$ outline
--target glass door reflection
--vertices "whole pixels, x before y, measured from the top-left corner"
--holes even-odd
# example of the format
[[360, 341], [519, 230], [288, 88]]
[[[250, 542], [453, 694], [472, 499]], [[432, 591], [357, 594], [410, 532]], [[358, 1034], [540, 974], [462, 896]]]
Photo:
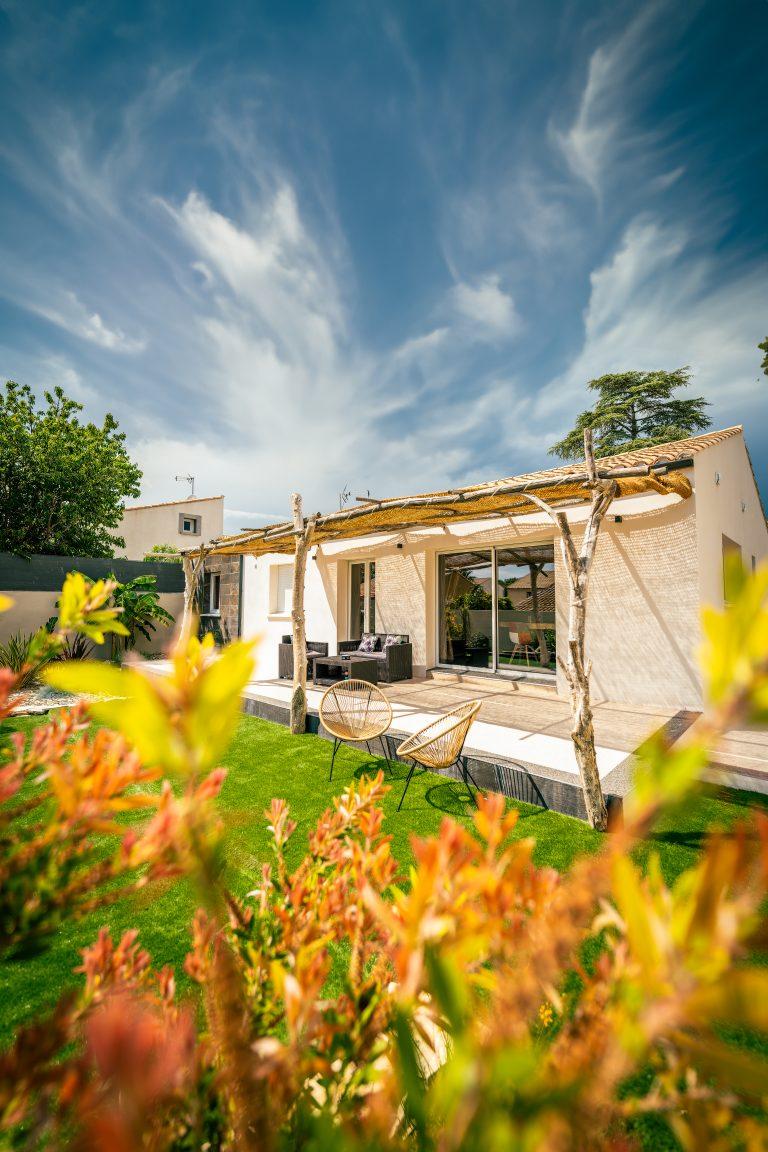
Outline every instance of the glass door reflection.
[[490, 550], [443, 555], [439, 557], [438, 568], [440, 613], [440, 663], [465, 667], [493, 668], [493, 554]]
[[497, 666], [500, 671], [525, 670], [552, 671], [556, 670], [556, 653], [554, 544], [546, 544], [512, 549], [500, 549], [496, 550], [497, 609]]

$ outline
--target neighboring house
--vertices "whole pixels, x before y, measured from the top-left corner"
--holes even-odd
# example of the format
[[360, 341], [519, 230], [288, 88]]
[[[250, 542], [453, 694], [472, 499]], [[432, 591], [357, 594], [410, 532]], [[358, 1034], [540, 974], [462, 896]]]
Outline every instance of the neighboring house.
[[[567, 634], [568, 587], [554, 527], [547, 515], [524, 503], [527, 488], [565, 508], [577, 539], [586, 514], [583, 486], [570, 479], [584, 473], [583, 462], [461, 491], [414, 498], [415, 509], [395, 512], [383, 500], [353, 511], [355, 520], [336, 512], [318, 522], [318, 538], [307, 567], [305, 610], [308, 639], [328, 642], [332, 653], [340, 640], [358, 637], [363, 630], [410, 635], [415, 675], [424, 676], [431, 669], [469, 670], [502, 677], [533, 677], [556, 684], [559, 694], [568, 695], [555, 659]], [[641, 476], [635, 486], [628, 480], [604, 521], [591, 574], [586, 633], [594, 699], [649, 707], [699, 709], [703, 702], [697, 661], [701, 606], [724, 603], [723, 558], [736, 550], [749, 568], [768, 556], [768, 528], [740, 426], [597, 461], [600, 469], [628, 469]], [[220, 612], [231, 620], [230, 634], [259, 635], [257, 677], [277, 676], [277, 644], [291, 630], [292, 526], [286, 524], [226, 538], [231, 554], [212, 557], [210, 564], [230, 573]], [[463, 503], [483, 490], [482, 514], [462, 513]], [[413, 524], [422, 507], [429, 511], [430, 523]], [[363, 525], [366, 535], [349, 536], [352, 525]], [[497, 489], [520, 493], [506, 500]]]
[[155, 545], [171, 545], [180, 551], [189, 549], [210, 541], [223, 534], [224, 496], [194, 497], [186, 499], [126, 508], [117, 532], [125, 539], [125, 548], [116, 551], [116, 555], [135, 560], [143, 560]]

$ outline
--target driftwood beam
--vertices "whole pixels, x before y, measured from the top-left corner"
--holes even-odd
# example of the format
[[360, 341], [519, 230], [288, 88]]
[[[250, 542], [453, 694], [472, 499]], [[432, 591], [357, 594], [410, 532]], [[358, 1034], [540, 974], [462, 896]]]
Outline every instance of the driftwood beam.
[[293, 534], [295, 538], [295, 554], [293, 580], [292, 621], [293, 671], [293, 688], [290, 711], [290, 729], [293, 734], [304, 734], [306, 725], [307, 649], [304, 598], [307, 556], [314, 532], [316, 516], [305, 520], [302, 511], [302, 500], [300, 494], [294, 493], [291, 498], [293, 517]]
[[580, 546], [578, 550], [565, 512], [557, 511], [534, 493], [529, 493], [528, 498], [550, 516], [558, 529], [562, 559], [569, 586], [568, 642], [566, 659], [557, 658], [569, 686], [572, 714], [571, 735], [580, 775], [588, 819], [593, 827], [603, 830], [607, 829], [607, 811], [596, 759], [593, 718], [590, 696], [591, 662], [585, 659], [586, 614], [589, 576], [603, 519], [619, 489], [616, 479], [601, 477], [595, 463], [591, 428], [584, 432], [584, 448], [588, 482], [592, 490], [591, 504]]
[[190, 636], [195, 618], [195, 600], [200, 578], [204, 567], [205, 559], [211, 549], [202, 544], [194, 553], [189, 552], [182, 554], [182, 566], [184, 577], [184, 588], [183, 611], [178, 640], [180, 647], [186, 647]]

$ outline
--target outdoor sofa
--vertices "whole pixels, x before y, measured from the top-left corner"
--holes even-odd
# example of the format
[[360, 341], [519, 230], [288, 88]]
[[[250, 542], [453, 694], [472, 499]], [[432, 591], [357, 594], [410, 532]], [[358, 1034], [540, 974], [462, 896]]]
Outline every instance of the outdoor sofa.
[[[294, 667], [293, 654], [293, 647], [290, 636], [285, 636], [278, 647], [278, 676], [282, 679], [292, 679]], [[328, 655], [328, 643], [307, 641], [308, 668], [307, 672], [308, 676], [312, 675], [311, 656], [316, 655]]]
[[355, 654], [376, 661], [378, 665], [378, 681], [389, 683], [412, 678], [412, 647], [408, 635], [380, 633], [365, 633], [358, 640], [342, 641], [338, 644], [338, 653]]

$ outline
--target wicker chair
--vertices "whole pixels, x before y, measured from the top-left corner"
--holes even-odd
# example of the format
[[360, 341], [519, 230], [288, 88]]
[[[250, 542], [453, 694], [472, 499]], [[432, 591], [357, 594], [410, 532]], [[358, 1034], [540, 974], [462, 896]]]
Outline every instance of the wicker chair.
[[481, 705], [481, 701], [469, 701], [450, 711], [426, 726], [403, 742], [397, 749], [397, 756], [413, 760], [398, 807], [400, 811], [417, 764], [426, 769], [446, 769], [456, 765], [460, 766], [463, 780], [473, 800], [474, 796], [469, 787], [468, 777], [479, 791], [479, 787], [466, 766], [466, 759], [460, 764], [463, 749], [470, 727]]
[[335, 757], [342, 741], [365, 742], [371, 756], [370, 740], [379, 738], [388, 765], [389, 758], [383, 737], [392, 722], [392, 710], [389, 700], [376, 685], [357, 679], [349, 679], [332, 685], [325, 692], [319, 705], [319, 718], [324, 727], [334, 738], [329, 780], [332, 779]]

